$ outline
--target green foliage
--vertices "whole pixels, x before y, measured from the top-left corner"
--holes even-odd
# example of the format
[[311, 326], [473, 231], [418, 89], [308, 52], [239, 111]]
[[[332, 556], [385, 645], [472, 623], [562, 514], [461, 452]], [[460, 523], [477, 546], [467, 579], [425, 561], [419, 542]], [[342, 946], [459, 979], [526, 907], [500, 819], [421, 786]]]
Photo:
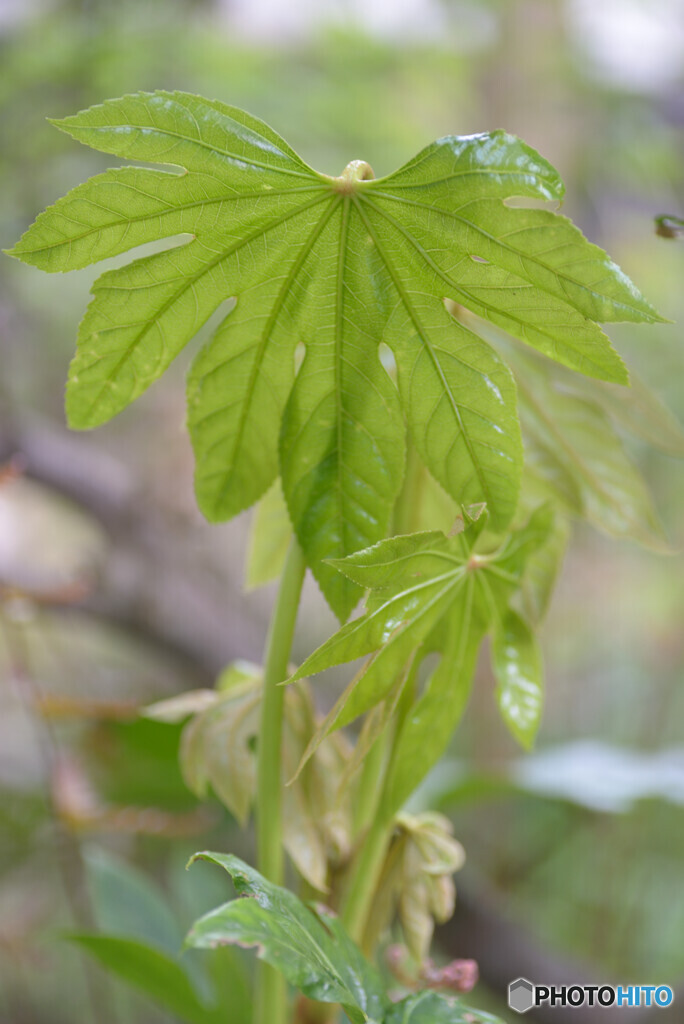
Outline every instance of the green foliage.
[[518, 740], [529, 746], [538, 725], [541, 708], [541, 663], [528, 626], [509, 606], [521, 585], [527, 560], [542, 548], [551, 535], [554, 520], [549, 507], [541, 507], [525, 526], [509, 535], [495, 551], [481, 553], [475, 546], [487, 518], [481, 508], [472, 509], [462, 531], [450, 537], [436, 531], [391, 538], [334, 564], [369, 592], [365, 614], [342, 627], [301, 665], [291, 681], [372, 653], [329, 713], [307, 751], [308, 757], [326, 735], [354, 720], [386, 698], [401, 671], [410, 660], [437, 651], [442, 658], [399, 731], [389, 772], [387, 800], [390, 811], [399, 807], [444, 750], [465, 706], [482, 636], [492, 629], [494, 663], [499, 682], [499, 701], [505, 720]]
[[417, 816], [404, 813], [397, 816], [394, 832], [378, 888], [373, 901], [373, 912], [365, 930], [364, 940], [371, 949], [389, 926], [398, 912], [407, 948], [418, 964], [422, 964], [428, 956], [435, 924], [449, 920], [453, 914], [456, 894], [452, 874], [461, 869], [465, 861], [464, 849], [452, 836], [453, 829], [450, 820], [434, 812], [424, 812]]
[[532, 629], [519, 614], [510, 609], [495, 622], [492, 645], [492, 662], [497, 681], [497, 698], [501, 712], [512, 733], [525, 748], [531, 746], [541, 718], [543, 669], [540, 649]]
[[[225, 1020], [225, 1010], [220, 1007], [209, 1007], [205, 1005], [182, 966], [169, 955], [136, 940], [107, 935], [87, 934], [74, 934], [69, 937], [71, 942], [77, 944], [119, 978], [150, 997], [189, 1024], [222, 1024]], [[235, 1024], [246, 1024], [247, 1018], [238, 1019]]]
[[245, 583], [248, 589], [256, 588], [279, 577], [283, 569], [292, 535], [292, 528], [279, 479], [271, 487], [258, 503], [253, 519], [247, 558]]
[[[516, 351], [511, 359], [518, 388], [520, 412], [525, 438], [527, 469], [545, 494], [576, 516], [585, 518], [595, 526], [615, 536], [632, 539], [660, 550], [667, 549], [663, 530], [642, 477], [628, 455], [607, 411], [617, 406], [614, 398], [603, 404], [603, 392], [588, 393], [569, 386], [565, 375], [549, 372], [548, 367], [524, 351]], [[632, 417], [631, 409], [640, 404], [638, 394], [636, 403], [619, 403], [621, 415]], [[674, 447], [674, 436], [668, 428], [661, 444]]]
[[[355, 160], [338, 179], [314, 172], [271, 128], [240, 110], [187, 94], [156, 92], [110, 101], [55, 123], [79, 141], [115, 155], [176, 168], [173, 173], [140, 167], [114, 168], [79, 186], [40, 216], [11, 253], [50, 272], [76, 269], [153, 241], [190, 235], [190, 240], [106, 273], [97, 282], [81, 329], [67, 389], [68, 421], [77, 428], [97, 426], [122, 410], [156, 380], [219, 305], [232, 298], [234, 305], [194, 363], [189, 378], [189, 423], [197, 461], [196, 484], [199, 505], [211, 520], [228, 518], [257, 500], [280, 473], [291, 520], [309, 563], [334, 611], [344, 620], [359, 598], [359, 586], [327, 564], [381, 540], [387, 533], [404, 466], [404, 417], [418, 453], [445, 490], [462, 505], [486, 501], [494, 528], [505, 529], [515, 513], [522, 462], [514, 383], [509, 370], [476, 331], [448, 317], [444, 296], [571, 368], [611, 382], [627, 383], [626, 370], [596, 321], [653, 321], [659, 316], [609, 258], [554, 211], [507, 206], [510, 197], [558, 202], [564, 191], [558, 173], [531, 148], [504, 132], [439, 139], [394, 173], [375, 181], [368, 166]], [[396, 363], [398, 390], [379, 359], [378, 343], [387, 343]], [[295, 350], [300, 341], [306, 350], [295, 374]]]
[[[614, 262], [547, 204], [561, 202], [564, 188], [555, 169], [523, 142], [501, 131], [435, 141], [397, 171], [377, 180], [368, 164], [353, 160], [337, 178], [313, 171], [270, 127], [240, 110], [184, 92], [125, 95], [55, 123], [79, 142], [147, 165], [112, 169], [79, 186], [38, 217], [11, 254], [50, 272], [81, 268], [152, 242], [167, 245], [99, 277], [81, 327], [67, 387], [67, 417], [74, 428], [94, 428], [122, 411], [157, 379], [216, 311], [225, 315], [195, 358], [188, 376], [188, 422], [195, 454], [197, 503], [212, 522], [228, 518], [258, 502], [247, 566], [248, 585], [259, 586], [285, 569], [265, 669], [233, 664], [212, 691], [193, 691], [148, 709], [147, 715], [183, 726], [180, 763], [189, 789], [202, 798], [210, 787], [241, 823], [258, 806], [260, 865], [274, 882], [282, 880], [281, 840], [306, 883], [337, 901], [350, 934], [331, 912], [307, 904], [232, 856], [199, 853], [228, 870], [241, 897], [200, 917], [186, 941], [197, 948], [251, 947], [309, 999], [340, 1004], [353, 1024], [476, 1024], [495, 1019], [425, 990], [392, 1003], [380, 975], [349, 936], [374, 941], [398, 911], [405, 939], [419, 964], [426, 958], [434, 922], [451, 914], [462, 851], [440, 816], [397, 814], [411, 793], [444, 752], [468, 700], [482, 639], [489, 634], [498, 705], [510, 733], [527, 749], [534, 742], [543, 704], [543, 666], [536, 630], [543, 619], [566, 546], [571, 516], [583, 517], [608, 532], [663, 548], [663, 534], [645, 485], [629, 458], [619, 432], [624, 426], [670, 454], [684, 454], [683, 430], [639, 381], [629, 395], [627, 370], [598, 323], [661, 319]], [[192, 1024], [223, 1020], [225, 990], [174, 957], [174, 922], [139, 880], [102, 861], [90, 869], [103, 933], [73, 937], [93, 956]], [[274, 688], [286, 671], [304, 569], [302, 553], [334, 612], [344, 624], [365, 590], [365, 613], [344, 625], [293, 674], [286, 694]], [[304, 677], [361, 658], [368, 658], [324, 720], [319, 722]], [[256, 1014], [260, 1024], [282, 1024], [285, 992], [276, 973], [265, 971]], [[353, 755], [331, 733], [366, 715]], [[231, 1006], [239, 1023], [251, 1014], [248, 997]], [[357, 791], [351, 778], [374, 746]], [[295, 779], [282, 795], [278, 784], [282, 772]]]
[[84, 853], [89, 898], [99, 930], [111, 937], [135, 937], [138, 941], [175, 955], [180, 947], [182, 932], [180, 925], [169, 905], [168, 899], [152, 884], [148, 877], [101, 848], [89, 847]]
[[[257, 784], [257, 750], [263, 694], [263, 676], [260, 668], [245, 662], [235, 662], [220, 674], [215, 690], [192, 690], [147, 707], [145, 715], [155, 720], [172, 723], [188, 719], [181, 734], [179, 760], [187, 787], [200, 798], [206, 798], [210, 787], [242, 826], [247, 823], [255, 801]], [[348, 779], [342, 783], [349, 752], [339, 735], [320, 746], [294, 784], [286, 788], [283, 794], [283, 844], [300, 874], [315, 890], [327, 891], [329, 870], [349, 853], [351, 826], [351, 790]], [[282, 771], [287, 779], [294, 774], [318, 724], [311, 693], [304, 680], [285, 692], [281, 745]]]
[[418, 1022], [438, 1021], [447, 1024], [487, 1024], [501, 1024], [497, 1019], [451, 1002], [433, 993], [412, 995], [393, 1005], [380, 976], [349, 937], [336, 917], [322, 908], [305, 904], [289, 891], [274, 885], [237, 857], [204, 851], [195, 856], [217, 864], [230, 874], [240, 898], [224, 904], [196, 921], [186, 939], [188, 946], [211, 949], [227, 943], [256, 948], [258, 956], [279, 970], [289, 982], [310, 999], [328, 1003], [339, 1003], [353, 1024], [395, 1024], [406, 1021]]
[[225, 1020], [224, 984], [210, 973], [230, 980], [232, 1020], [237, 1024], [248, 1024], [251, 1008], [244, 977], [233, 951], [223, 950], [212, 955], [221, 963], [199, 962], [187, 953], [181, 958], [183, 932], [165, 894], [142, 873], [102, 849], [92, 847], [86, 850], [88, 892], [99, 932], [95, 933], [73, 933], [68, 938], [124, 983], [146, 995], [188, 1024], [219, 1024]]

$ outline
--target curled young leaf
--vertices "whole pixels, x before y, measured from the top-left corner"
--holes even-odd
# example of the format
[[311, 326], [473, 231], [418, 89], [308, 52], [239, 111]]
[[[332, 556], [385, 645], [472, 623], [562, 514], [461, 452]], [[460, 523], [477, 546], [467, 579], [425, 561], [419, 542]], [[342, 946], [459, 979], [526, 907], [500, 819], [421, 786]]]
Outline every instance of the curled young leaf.
[[403, 813], [397, 817], [395, 829], [374, 899], [374, 911], [367, 925], [366, 941], [373, 944], [390, 925], [397, 911], [406, 944], [413, 957], [420, 963], [426, 960], [433, 934], [435, 922], [443, 923], [451, 917], [454, 909], [455, 891], [452, 875], [463, 866], [465, 859], [463, 848], [453, 837], [451, 822], [437, 813], [427, 812], [416, 816]]
[[[181, 734], [180, 765], [186, 784], [199, 798], [205, 798], [210, 788], [242, 826], [246, 824], [254, 804], [257, 781], [257, 752], [262, 700], [262, 673], [259, 667], [245, 661], [236, 661], [227, 666], [218, 677], [215, 690], [196, 690], [161, 701], [147, 708], [144, 714], [156, 720], [174, 722], [190, 717]], [[309, 884], [322, 893], [328, 889], [328, 873], [347, 856], [351, 840], [351, 791], [342, 792], [341, 779], [347, 775], [350, 752], [341, 737], [332, 737], [328, 743], [320, 745], [294, 784], [284, 791], [283, 843], [298, 871]], [[283, 775], [287, 779], [294, 775], [319, 725], [309, 689], [305, 681], [300, 681], [285, 694], [282, 740]]]

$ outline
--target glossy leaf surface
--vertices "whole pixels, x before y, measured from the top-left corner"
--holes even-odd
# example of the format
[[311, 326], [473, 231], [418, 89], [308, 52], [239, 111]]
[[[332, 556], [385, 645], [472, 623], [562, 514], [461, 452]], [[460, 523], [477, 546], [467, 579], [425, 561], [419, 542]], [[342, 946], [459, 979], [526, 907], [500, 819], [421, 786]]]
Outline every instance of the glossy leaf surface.
[[449, 537], [437, 531], [390, 538], [334, 564], [369, 592], [364, 615], [346, 624], [303, 663], [290, 682], [365, 655], [372, 654], [333, 707], [310, 744], [305, 757], [309, 757], [328, 733], [350, 722], [385, 699], [410, 659], [435, 650], [443, 657], [405, 721], [396, 742], [396, 756], [389, 775], [390, 807], [398, 807], [444, 750], [466, 704], [480, 643], [487, 630], [507, 613], [510, 600], [520, 585], [528, 559], [547, 542], [554, 522], [548, 506], [538, 509], [523, 528], [510, 534], [494, 553], [480, 554], [472, 547], [487, 516], [468, 522], [465, 531]]
[[[340, 1003], [352, 1024], [484, 1024], [502, 1024], [498, 1019], [432, 992], [413, 994], [396, 1003], [391, 1001], [378, 971], [368, 962], [335, 916], [321, 908], [305, 904], [292, 893], [269, 882], [238, 858], [226, 854], [203, 852], [192, 859], [204, 859], [223, 867], [230, 875], [240, 898], [215, 909], [195, 922], [186, 940], [187, 945], [204, 948], [235, 944], [255, 948], [258, 956], [276, 967], [290, 983], [311, 999], [328, 1003]], [[453, 843], [448, 851], [453, 858]]]
[[497, 682], [497, 700], [503, 717], [512, 733], [524, 747], [530, 748], [536, 734], [541, 717], [543, 700], [543, 670], [541, 654], [537, 640], [532, 630], [522, 617], [512, 610], [508, 610], [495, 625], [492, 643], [492, 662]]
[[202, 948], [213, 948], [227, 943], [256, 948], [258, 956], [282, 972], [289, 982], [311, 999], [341, 1004], [352, 1021], [382, 1020], [386, 999], [379, 977], [347, 935], [335, 917], [321, 910], [316, 911], [301, 901], [290, 891], [274, 885], [235, 856], [206, 852], [195, 856], [218, 864], [230, 874], [240, 899], [224, 904], [196, 921], [186, 939], [186, 945]]
[[483, 1011], [447, 999], [433, 992], [423, 991], [407, 997], [394, 1005], [385, 1019], [384, 1024], [503, 1024], [501, 1019]]
[[[514, 381], [507, 366], [474, 330], [451, 319], [444, 306], [445, 296], [573, 369], [622, 384], [627, 372], [596, 321], [659, 319], [622, 272], [566, 219], [550, 211], [506, 205], [511, 197], [558, 201], [564, 192], [558, 173], [531, 148], [504, 132], [438, 139], [395, 173], [376, 180], [367, 166], [356, 160], [337, 179], [315, 172], [266, 124], [235, 108], [185, 93], [154, 92], [115, 99], [54, 123], [80, 142], [120, 157], [171, 168], [164, 171], [134, 166], [112, 169], [79, 186], [41, 215], [11, 253], [49, 272], [75, 269], [163, 239], [181, 243], [103, 274], [93, 286], [93, 298], [81, 326], [67, 391], [67, 412], [72, 427], [85, 428], [104, 423], [145, 391], [221, 305], [231, 308], [193, 364], [188, 385], [189, 423], [196, 459], [196, 488], [199, 505], [210, 520], [226, 519], [257, 501], [280, 473], [289, 513], [306, 557], [334, 611], [344, 620], [361, 595], [358, 586], [327, 563], [375, 543], [386, 534], [403, 473], [405, 420], [422, 460], [449, 495], [463, 505], [486, 501], [494, 527], [504, 530], [516, 510], [522, 460]], [[397, 368], [397, 387], [381, 364], [377, 348], [382, 341], [392, 349]], [[294, 352], [300, 342], [306, 352], [297, 372]]]

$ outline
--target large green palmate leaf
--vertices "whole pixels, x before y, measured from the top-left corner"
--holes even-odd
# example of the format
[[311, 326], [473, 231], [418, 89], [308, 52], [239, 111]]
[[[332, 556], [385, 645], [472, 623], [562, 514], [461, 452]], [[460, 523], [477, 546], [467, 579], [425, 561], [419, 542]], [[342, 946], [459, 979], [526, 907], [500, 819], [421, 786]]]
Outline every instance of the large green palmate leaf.
[[[151, 242], [183, 238], [184, 242], [107, 272], [94, 283], [92, 301], [82, 323], [66, 392], [70, 425], [84, 429], [106, 422], [146, 390], [219, 307], [229, 300], [233, 305], [193, 364], [188, 385], [189, 425], [196, 457], [196, 488], [199, 505], [210, 520], [226, 519], [255, 502], [280, 474], [289, 513], [309, 563], [334, 611], [344, 620], [360, 596], [359, 586], [326, 563], [375, 543], [386, 534], [403, 471], [405, 421], [421, 458], [445, 490], [462, 505], [486, 501], [493, 526], [503, 531], [515, 512], [522, 461], [515, 386], [509, 369], [481, 337], [449, 316], [442, 301], [447, 297], [573, 369], [616, 383], [626, 383], [626, 370], [596, 321], [660, 319], [622, 272], [568, 221], [552, 211], [505, 205], [509, 197], [558, 202], [564, 192], [558, 173], [531, 148], [504, 132], [439, 139], [394, 174], [375, 180], [367, 165], [354, 160], [337, 179], [313, 171], [266, 124], [235, 108], [184, 93], [154, 92], [116, 99], [54, 123], [79, 141], [114, 155], [173, 168], [172, 172], [132, 166], [108, 170], [79, 186], [42, 214], [10, 252], [48, 272], [76, 269]], [[397, 387], [379, 360], [379, 344], [390, 346], [397, 368]], [[295, 349], [303, 342], [304, 359], [296, 370]]]
[[207, 860], [224, 868], [231, 877], [239, 897], [209, 912], [194, 923], [186, 939], [186, 945], [206, 949], [233, 944], [256, 949], [258, 956], [279, 970], [291, 984], [312, 1000], [341, 1005], [352, 1024], [501, 1024], [499, 1019], [432, 992], [414, 993], [397, 1002], [390, 1000], [380, 974], [351, 939], [338, 919], [324, 908], [304, 903], [290, 891], [273, 884], [235, 856], [203, 851], [192, 858]]

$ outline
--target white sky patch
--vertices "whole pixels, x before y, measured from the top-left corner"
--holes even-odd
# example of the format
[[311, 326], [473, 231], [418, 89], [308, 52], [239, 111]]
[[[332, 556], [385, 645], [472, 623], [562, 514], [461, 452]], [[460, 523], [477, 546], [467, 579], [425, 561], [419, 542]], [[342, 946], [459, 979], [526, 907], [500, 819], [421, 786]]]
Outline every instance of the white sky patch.
[[578, 49], [586, 55], [595, 74], [619, 87], [645, 93], [656, 93], [684, 79], [684, 0], [569, 0], [567, 7], [568, 27]]
[[218, 0], [223, 20], [244, 38], [285, 45], [309, 38], [325, 27], [358, 28], [376, 38], [400, 44], [428, 42], [449, 44], [457, 53], [478, 50], [491, 44], [496, 35], [496, 18], [474, 0], [458, 0], [447, 5], [438, 0], [307, 0]]

